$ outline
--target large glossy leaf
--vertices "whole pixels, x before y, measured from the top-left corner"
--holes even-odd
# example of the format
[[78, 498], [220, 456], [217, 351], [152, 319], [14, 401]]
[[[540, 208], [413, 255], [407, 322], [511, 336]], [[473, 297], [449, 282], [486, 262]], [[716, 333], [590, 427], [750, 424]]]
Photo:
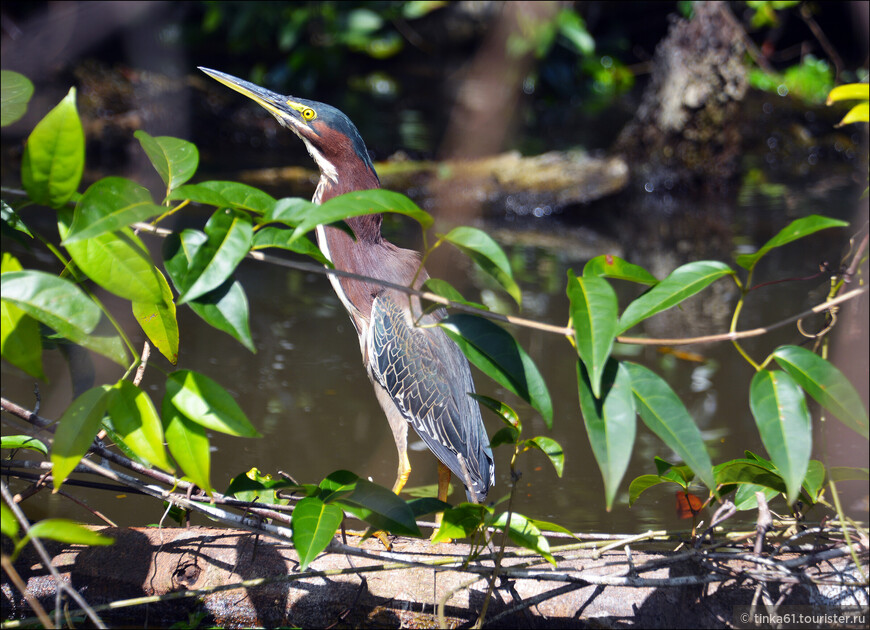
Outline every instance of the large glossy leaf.
[[714, 470], [717, 486], [752, 484], [771, 489], [782, 494], [786, 494], [786, 486], [781, 476], [754, 459], [735, 459], [715, 466]]
[[647, 368], [637, 364], [627, 362], [623, 364], [629, 373], [637, 410], [644, 424], [654, 433], [683, 460], [709, 489], [715, 490], [715, 481], [711, 461], [703, 441], [700, 431], [680, 399], [673, 391], [666, 381]]
[[842, 372], [829, 362], [809, 350], [796, 346], [780, 346], [773, 355], [779, 365], [818, 403], [848, 426], [866, 438], [868, 437], [868, 415], [859, 394]]
[[188, 288], [193, 279], [188, 280], [188, 272], [191, 263], [197, 252], [208, 239], [204, 233], [194, 229], [185, 229], [179, 233], [175, 232], [168, 235], [164, 241], [162, 251], [164, 259], [165, 268], [176, 290], [180, 293]]
[[263, 223], [279, 222], [294, 228], [300, 224], [308, 213], [317, 211], [318, 205], [308, 199], [295, 198], [283, 198], [278, 200], [270, 210], [263, 215]]
[[8, 436], [0, 436], [0, 448], [7, 449], [19, 449], [23, 448], [39, 452], [44, 455], [48, 456], [48, 449], [43, 442], [38, 439], [28, 435], [10, 435]]
[[157, 270], [158, 278], [160, 282], [163, 299], [157, 303], [139, 302], [132, 302], [132, 312], [137, 321], [150, 340], [158, 349], [173, 365], [177, 362], [179, 341], [179, 335], [175, 304], [172, 297], [172, 293], [167, 281], [161, 272]]
[[650, 286], [657, 284], [658, 280], [651, 274], [643, 268], [612, 255], [600, 255], [586, 262], [583, 271], [583, 277], [597, 276], [605, 277], [629, 281]]
[[552, 427], [553, 411], [550, 395], [543, 378], [532, 360], [515, 339], [504, 329], [488, 320], [473, 315], [455, 314], [441, 320], [438, 324], [459, 347], [472, 363], [494, 380], [528, 402], [539, 411], [548, 427]]
[[244, 212], [218, 209], [205, 226], [207, 241], [200, 246], [193, 257], [186, 276], [186, 282], [189, 286], [178, 298], [179, 304], [195, 299], [223, 284], [248, 252], [252, 242], [252, 225], [250, 217]]
[[231, 181], [206, 181], [198, 184], [182, 186], [172, 191], [167, 198], [171, 200], [180, 200], [187, 199], [199, 203], [216, 206], [220, 208], [232, 208], [260, 214], [266, 213], [275, 205], [276, 201], [272, 196], [254, 187]]
[[[28, 374], [36, 378], [45, 378], [42, 366], [42, 344], [38, 323], [10, 301], [2, 300], [0, 304], [0, 353], [2, 357]], [[16, 271], [22, 271], [22, 266], [16, 258], [7, 252], [3, 252], [0, 267], [0, 273], [8, 273]]]
[[75, 101], [75, 88], [71, 88], [67, 96], [38, 123], [30, 135], [25, 146], [21, 169], [22, 184], [32, 200], [39, 204], [59, 208], [66, 204], [76, 191], [80, 182], [84, 164], [84, 133], [77, 111]]
[[763, 492], [766, 502], [769, 502], [781, 493], [776, 490], [759, 485], [748, 483], [738, 485], [733, 501], [736, 509], [739, 511], [753, 510], [758, 508], [758, 502], [755, 492]]
[[796, 500], [806, 473], [810, 458], [812, 443], [811, 421], [802, 390], [786, 372], [761, 370], [753, 377], [750, 387], [750, 407], [758, 428], [763, 444], [786, 484], [788, 501], [791, 505]]
[[85, 337], [94, 330], [101, 316], [99, 308], [72, 282], [44, 272], [32, 270], [22, 270], [3, 274], [0, 286], [0, 298], [10, 302], [38, 321], [53, 329], [66, 338], [76, 341]]
[[535, 524], [523, 515], [515, 512], [511, 514], [510, 522], [507, 521], [508, 512], [503, 512], [493, 521], [493, 526], [506, 529], [509, 537], [514, 543], [524, 548], [537, 552], [556, 567], [556, 562], [550, 551], [549, 543]]
[[159, 277], [160, 272], [155, 266], [146, 247], [128, 227], [116, 232], [106, 233], [84, 240], [68, 243], [66, 247], [76, 265], [93, 281], [108, 291], [130, 301], [154, 303], [162, 300], [162, 284]]
[[340, 505], [356, 517], [367, 522], [376, 528], [398, 535], [413, 536], [421, 536], [412, 511], [408, 504], [388, 489], [361, 478], [356, 481], [354, 489], [351, 493], [336, 500], [336, 504]]
[[189, 419], [173, 405], [168, 395], [163, 398], [161, 414], [166, 440], [170, 452], [188, 479], [209, 494], [213, 492], [210, 482], [210, 443], [203, 426]]
[[617, 490], [629, 463], [636, 432], [636, 412], [630, 376], [626, 368], [611, 359], [605, 369], [602, 385], [602, 399], [595, 397], [592, 391], [589, 377], [582, 363], [578, 359], [577, 368], [578, 388], [581, 411], [589, 440], [604, 481], [607, 511], [611, 509]]
[[560, 444], [554, 439], [544, 436], [538, 436], [524, 441], [527, 446], [536, 448], [540, 450], [549, 458], [555, 469], [558, 477], [562, 477], [564, 466], [564, 452]]
[[518, 415], [515, 410], [505, 403], [501, 401], [479, 394], [470, 394], [470, 396], [495, 413], [502, 419], [509, 428], [515, 428], [518, 432], [522, 430], [522, 425]]
[[738, 255], [736, 259], [737, 264], [746, 269], [752, 269], [761, 257], [772, 249], [789, 243], [824, 229], [835, 227], [848, 227], [848, 222], [817, 215], [811, 215], [793, 221], [753, 254]]
[[298, 238], [321, 224], [327, 224], [357, 216], [387, 212], [402, 214], [413, 218], [426, 230], [434, 223], [432, 217], [404, 195], [383, 189], [374, 190], [356, 191], [344, 194], [329, 200], [321, 205], [305, 212], [295, 230], [291, 240]]
[[53, 519], [40, 520], [29, 528], [26, 539], [33, 538], [49, 539], [69, 544], [78, 544], [96, 546], [103, 546], [112, 545], [115, 541], [111, 538], [89, 529], [83, 525], [66, 519]]
[[179, 370], [169, 375], [166, 382], [166, 397], [181, 413], [194, 422], [215, 431], [243, 437], [261, 437], [232, 397], [220, 384], [206, 376], [191, 370]]
[[199, 160], [198, 150], [195, 145], [182, 139], [166, 136], [153, 137], [141, 130], [137, 130], [134, 134], [169, 191], [176, 189], [190, 179], [196, 171]]
[[343, 516], [341, 508], [334, 504], [325, 504], [319, 498], [309, 497], [299, 501], [293, 512], [292, 519], [292, 533], [293, 543], [299, 557], [300, 565], [299, 570], [303, 572], [319, 553], [323, 551], [332, 539], [341, 523]]
[[6, 126], [15, 122], [23, 116], [27, 109], [27, 105], [31, 98], [34, 90], [32, 82], [25, 76], [16, 72], [3, 70], [0, 73], [0, 126]]
[[637, 501], [641, 494], [650, 488], [665, 483], [677, 483], [661, 477], [662, 476], [651, 474], [647, 474], [636, 477], [629, 485], [629, 508]]
[[455, 228], [445, 235], [440, 235], [441, 239], [454, 245], [478, 264], [482, 269], [496, 280], [520, 306], [522, 301], [522, 292], [513, 278], [510, 264], [504, 252], [498, 244], [485, 232], [476, 228], [461, 226]]
[[444, 511], [441, 524], [431, 542], [436, 543], [468, 537], [477, 532], [486, 515], [492, 512], [491, 508], [482, 505], [470, 503], [463, 503], [455, 507]]
[[567, 291], [570, 302], [570, 312], [573, 325], [576, 349], [590, 377], [593, 392], [597, 399], [601, 396], [601, 380], [604, 368], [611, 353], [616, 335], [618, 320], [618, 304], [616, 294], [608, 282], [602, 278], [594, 276], [577, 278], [569, 269]]
[[210, 325], [232, 336], [253, 353], [257, 352], [251, 335], [249, 323], [249, 304], [242, 285], [238, 280], [230, 278], [217, 288], [187, 303], [194, 312]]
[[165, 470], [173, 470], [163, 446], [164, 440], [163, 427], [159, 416], [149, 396], [137, 386], [127, 380], [121, 380], [112, 387], [107, 396], [107, 410], [115, 432], [138, 457]]
[[724, 263], [716, 261], [697, 261], [681, 266], [641, 296], [628, 305], [620, 318], [618, 334], [621, 334], [652, 315], [670, 308], [699, 292], [721, 277], [734, 273], [732, 269]]
[[423, 285], [423, 289], [431, 292], [459, 304], [462, 304], [483, 310], [490, 310], [487, 306], [466, 300], [461, 293], [446, 281], [438, 278], [428, 278]]
[[308, 256], [321, 263], [331, 267], [333, 266], [320, 249], [309, 238], [302, 236], [291, 240], [292, 230], [268, 226], [260, 229], [254, 234], [253, 243], [251, 249], [256, 250], [268, 248], [277, 248], [291, 251]]
[[111, 387], [105, 385], [88, 390], [75, 399], [65, 412], [58, 423], [51, 454], [53, 481], [55, 489], [59, 488], [76, 466], [90, 447], [100, 427], [107, 405], [107, 393]]
[[88, 188], [77, 203], [72, 224], [62, 244], [64, 245], [119, 230], [135, 222], [146, 220], [163, 212], [166, 209], [153, 203], [150, 193], [147, 189], [126, 178], [118, 177], [107, 177], [97, 181]]

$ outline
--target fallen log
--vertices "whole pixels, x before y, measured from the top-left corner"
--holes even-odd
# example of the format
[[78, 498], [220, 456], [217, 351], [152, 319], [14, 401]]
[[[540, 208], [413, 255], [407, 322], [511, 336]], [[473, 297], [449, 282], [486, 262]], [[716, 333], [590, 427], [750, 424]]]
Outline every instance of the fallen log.
[[[64, 579], [84, 596], [109, 626], [160, 627], [188, 619], [188, 615], [201, 614], [206, 622], [224, 627], [274, 626], [327, 627], [337, 623], [347, 627], [465, 627], [474, 623], [487, 596], [494, 558], [487, 555], [465, 565], [468, 544], [431, 545], [428, 541], [400, 538], [389, 553], [376, 541], [368, 540], [360, 547], [334, 544], [301, 574], [294, 548], [280, 541], [238, 530], [195, 527], [191, 528], [94, 528], [117, 541], [110, 547], [69, 546], [45, 541], [54, 565]], [[555, 628], [627, 625], [642, 627], [732, 627], [735, 606], [750, 606], [761, 583], [765, 593], [786, 605], [830, 605], [848, 590], [838, 584], [854, 580], [848, 549], [837, 548], [810, 555], [778, 554], [775, 560], [751, 554], [751, 542], [744, 552], [707, 549], [638, 551], [622, 548], [601, 553], [593, 549], [556, 548], [557, 567], [521, 549], [506, 549], [498, 582], [489, 601], [485, 626]], [[54, 606], [55, 583], [34, 553], [26, 550], [14, 564], [29, 591], [50, 611]], [[4, 573], [2, 587], [5, 625], [34, 614]], [[110, 609], [100, 608], [120, 600], [146, 597], [137, 606]], [[444, 616], [439, 622], [438, 607], [444, 601]]]

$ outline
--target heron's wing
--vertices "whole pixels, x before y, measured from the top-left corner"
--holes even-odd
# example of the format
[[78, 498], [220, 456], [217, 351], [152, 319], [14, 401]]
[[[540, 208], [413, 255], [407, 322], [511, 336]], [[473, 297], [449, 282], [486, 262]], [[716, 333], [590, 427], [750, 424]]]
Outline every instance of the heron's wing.
[[468, 363], [457, 346], [438, 327], [424, 328], [411, 326], [399, 301], [388, 292], [382, 292], [375, 299], [372, 307], [367, 347], [369, 355], [368, 365], [374, 380], [386, 389], [398, 410], [413, 427], [434, 454], [464, 483], [463, 461], [479, 501], [485, 498], [493, 476], [492, 454], [478, 406], [468, 395], [474, 388]]

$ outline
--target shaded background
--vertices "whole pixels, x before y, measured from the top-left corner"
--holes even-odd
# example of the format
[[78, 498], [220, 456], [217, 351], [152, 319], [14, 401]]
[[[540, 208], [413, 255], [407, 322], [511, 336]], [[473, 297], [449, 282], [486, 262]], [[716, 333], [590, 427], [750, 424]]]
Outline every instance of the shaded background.
[[[3, 130], [2, 185], [18, 188], [21, 145], [31, 127], [75, 85], [88, 143], [85, 185], [104, 175], [123, 175], [148, 185], [158, 198], [163, 187], [132, 136], [134, 129], [186, 138], [200, 146], [201, 160], [197, 180], [244, 177], [244, 171], [291, 164], [314, 168], [301, 143], [256, 105], [195, 71], [197, 65], [220, 69], [278, 91], [337, 105], [357, 124], [375, 160], [467, 158], [515, 149], [526, 155], [580, 147], [604, 155], [637, 107], [656, 46], [684, 5], [666, 2], [508, 3], [415, 4], [418, 17], [402, 3], [321, 3], [5, 2], [2, 7], [2, 67], [28, 75], [36, 87], [26, 118]], [[592, 203], [565, 207], [529, 207], [521, 196], [468, 207], [443, 196], [417, 201], [435, 216], [440, 230], [457, 221], [484, 228], [504, 245], [524, 294], [523, 316], [558, 324], [567, 322], [566, 271], [599, 254], [619, 255], [661, 277], [686, 261], [710, 258], [732, 263], [736, 248], [759, 246], [792, 219], [816, 212], [849, 220], [866, 215], [867, 127], [833, 128], [843, 112], [752, 90], [746, 99], [741, 174], [716, 197], [677, 187], [644, 192], [650, 183], [633, 178], [625, 192]], [[390, 486], [397, 460], [390, 432], [362, 368], [353, 327], [324, 277], [245, 261], [237, 273], [251, 302], [252, 332], [258, 352], [253, 356], [231, 338], [202, 324], [188, 309], [179, 309], [181, 347], [177, 368], [200, 370], [228, 387], [265, 439], [243, 440], [214, 435], [212, 483], [219, 489], [253, 465], [270, 474], [280, 469], [310, 483], [341, 467]], [[549, 386], [557, 416], [551, 433], [533, 411], [475, 371], [478, 391], [513, 403], [523, 417], [526, 436], [545, 434], [559, 439], [566, 451], [565, 476], [560, 480], [539, 453], [525, 454], [518, 511], [577, 530], [629, 531], [682, 526], [673, 514], [673, 489], [655, 488], [628, 509], [628, 481], [654, 470], [652, 457], [675, 458], [640, 424], [636, 447], [613, 512], [604, 513], [603, 486], [578, 413], [574, 350], [560, 338], [526, 330], [512, 330], [540, 368]], [[691, 348], [700, 363], [644, 348], [634, 357], [667, 379], [701, 427], [715, 463], [741, 456], [745, 448], [764, 454], [746, 399], [752, 372], [728, 344]], [[723, 280], [694, 301], [644, 323], [643, 333], [657, 337], [709, 334], [726, 330], [738, 292]], [[814, 18], [837, 49], [829, 67], [848, 73], [867, 65], [867, 3], [824, 3]], [[822, 260], [838, 265], [848, 236], [833, 229], [769, 254], [755, 281], [813, 275]], [[822, 301], [828, 289], [826, 278], [776, 285], [749, 297], [740, 328], [769, 324]], [[789, 13], [780, 24], [751, 34], [776, 68], [785, 68], [809, 53], [828, 59], [806, 23]], [[842, 312], [833, 357], [867, 400], [867, 300], [856, 310]], [[434, 257], [429, 270], [453, 283], [466, 297], [505, 311], [513, 307], [462, 258], [444, 250]], [[814, 456], [832, 465], [867, 465], [867, 444], [832, 420], [816, 431]], [[68, 367], [55, 350], [45, 354], [48, 383], [40, 384], [43, 417], [59, 417], [72, 398]], [[128, 497], [122, 502], [83, 490], [79, 494], [124, 526], [158, 520], [153, 502]], [[3, 395], [26, 406], [33, 400], [33, 382], [3, 362]], [[55, 496], [29, 500], [30, 510], [88, 520], [90, 515]], [[802, 343], [797, 331], [788, 327], [745, 346], [758, 359], [782, 343]], [[563, 9], [582, 17], [583, 29], [564, 29], [550, 37], [516, 25], [552, 24]], [[436, 483], [435, 463], [428, 453], [413, 452], [411, 486]], [[143, 384], [158, 402], [169, 363], [154, 354]], [[388, 237], [405, 246], [419, 245], [419, 232], [402, 220], [386, 221]], [[860, 518], [867, 519], [867, 485], [846, 484], [846, 506]], [[508, 492], [508, 452], [497, 450], [497, 498]], [[119, 301], [101, 294], [134, 338], [138, 329]], [[190, 207], [176, 226], [201, 226], [209, 212]], [[115, 380], [118, 368], [96, 359], [97, 379]], [[37, 208], [24, 220], [52, 222], [51, 212]], [[621, 307], [638, 293], [635, 288], [619, 286]], [[292, 194], [278, 183], [264, 188], [278, 198]], [[30, 266], [51, 265], [25, 253], [18, 255]], [[738, 17], [750, 20], [745, 3], [731, 4]], [[484, 414], [490, 435], [501, 422]], [[160, 243], [145, 237], [158, 258]]]

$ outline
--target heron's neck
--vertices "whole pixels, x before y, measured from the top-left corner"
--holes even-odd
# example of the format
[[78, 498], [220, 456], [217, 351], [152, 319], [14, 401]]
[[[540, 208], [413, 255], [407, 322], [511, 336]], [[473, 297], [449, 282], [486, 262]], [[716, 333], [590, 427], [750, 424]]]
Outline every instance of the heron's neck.
[[[335, 197], [349, 192], [374, 189], [380, 188], [380, 182], [374, 170], [370, 168], [352, 168], [347, 170], [348, 174], [336, 182], [322, 171], [320, 179], [313, 198], [314, 203], [321, 204]], [[346, 223], [355, 233], [357, 241], [368, 244], [376, 244], [382, 240], [381, 233], [382, 214], [374, 214], [347, 218]], [[322, 234], [333, 234], [334, 230], [323, 231], [318, 229], [318, 236], [319, 240]]]

